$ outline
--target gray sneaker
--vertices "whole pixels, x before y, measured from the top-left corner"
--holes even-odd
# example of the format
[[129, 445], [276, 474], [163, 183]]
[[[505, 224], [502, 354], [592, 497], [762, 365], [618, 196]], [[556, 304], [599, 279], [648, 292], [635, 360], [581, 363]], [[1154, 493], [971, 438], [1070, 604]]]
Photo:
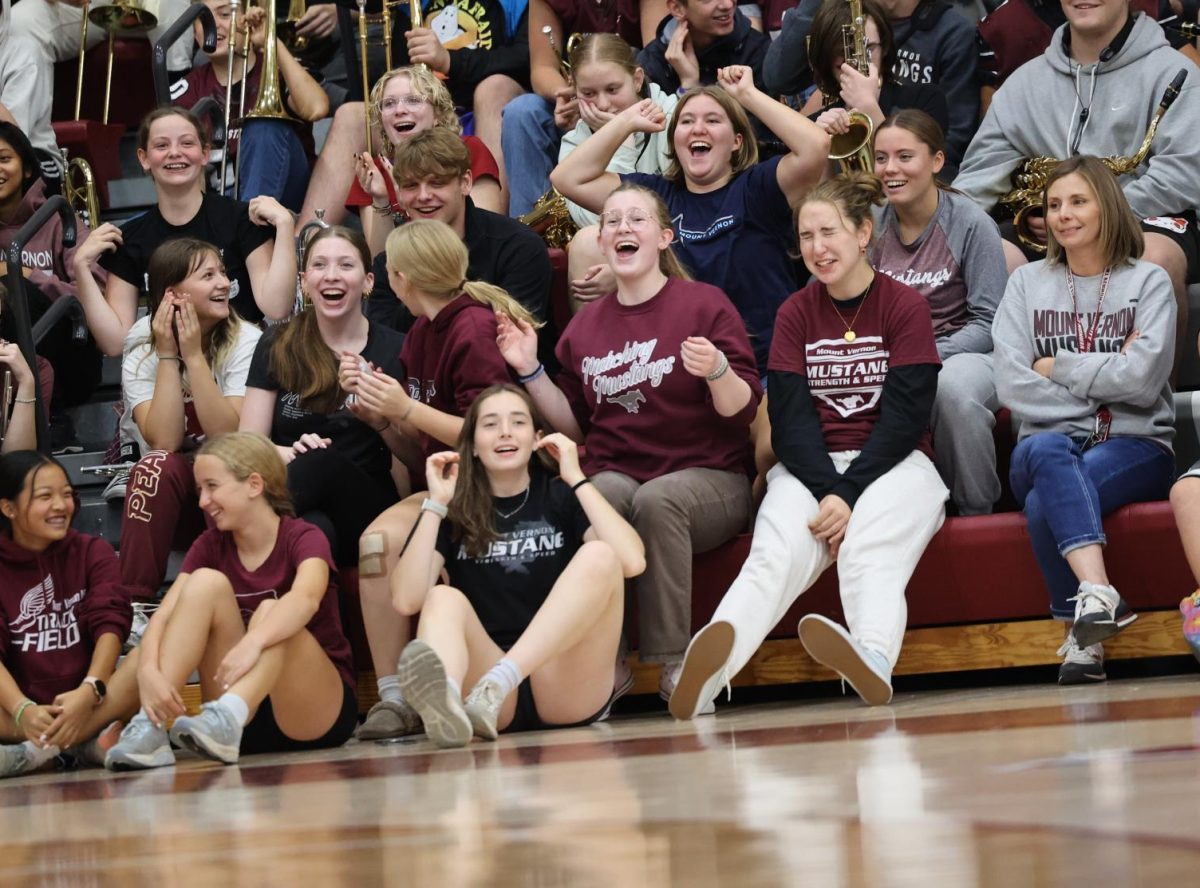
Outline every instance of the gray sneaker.
[[104, 758], [104, 765], [107, 769], [116, 771], [146, 769], [174, 765], [175, 759], [166, 731], [156, 726], [143, 714], [139, 712], [123, 730], [117, 743], [109, 749]]
[[129, 481], [130, 473], [130, 469], [125, 469], [115, 473], [106, 486], [102, 494], [102, 498], [106, 501], [110, 502], [117, 501], [124, 501]]
[[8, 744], [0, 745], [0, 778], [12, 777], [30, 773], [41, 767], [56, 756], [58, 752], [57, 748], [49, 747], [46, 751], [38, 750], [29, 740], [15, 744]]
[[413, 640], [405, 648], [399, 660], [397, 672], [403, 696], [418, 712], [424, 725], [426, 736], [440, 747], [449, 748], [466, 746], [470, 742], [473, 731], [472, 724], [459, 698], [450, 688], [443, 664], [435, 651], [422, 640]]
[[361, 741], [379, 740], [418, 734], [424, 730], [420, 716], [414, 708], [405, 701], [398, 703], [390, 701], [380, 700], [370, 708], [364, 721], [354, 732], [354, 736]]
[[820, 615], [808, 614], [798, 624], [798, 635], [806, 650], [813, 659], [838, 673], [869, 706], [888, 704], [892, 697], [891, 674], [890, 664], [881, 654], [863, 647], [842, 626]]
[[227, 764], [234, 764], [238, 761], [243, 728], [232, 713], [225, 707], [215, 701], [202, 704], [202, 712], [196, 716], [183, 716], [176, 719], [170, 731], [170, 740], [178, 746], [189, 749], [205, 757]]
[[475, 736], [493, 741], [498, 738], [497, 720], [504, 699], [497, 684], [484, 676], [473, 688], [466, 699], [464, 708], [469, 719]]
[[1087, 646], [1078, 645], [1073, 629], [1056, 653], [1064, 659], [1059, 672], [1058, 683], [1065, 686], [1089, 684], [1106, 680], [1103, 649], [1102, 644], [1094, 644]]
[[673, 717], [680, 720], [690, 720], [701, 714], [715, 712], [714, 702], [723, 687], [729, 687], [726, 667], [732, 652], [735, 636], [734, 627], [729, 622], [717, 621], [702, 628], [690, 642], [668, 701], [669, 709]]

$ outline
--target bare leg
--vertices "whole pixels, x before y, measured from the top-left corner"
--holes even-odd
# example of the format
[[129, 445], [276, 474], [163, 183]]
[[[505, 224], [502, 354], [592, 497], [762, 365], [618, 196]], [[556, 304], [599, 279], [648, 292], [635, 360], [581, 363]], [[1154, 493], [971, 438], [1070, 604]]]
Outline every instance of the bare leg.
[[1002, 246], [1006, 263], [1006, 268], [1009, 276], [1018, 268], [1028, 263], [1028, 260], [1018, 246], [1006, 240], [1002, 240]]
[[1188, 477], [1180, 480], [1173, 487], [1170, 493], [1170, 500], [1186, 558], [1198, 586], [1200, 586], [1200, 478]]
[[393, 605], [388, 578], [398, 562], [401, 550], [418, 517], [424, 493], [410, 497], [385, 511], [364, 532], [360, 540], [359, 581], [360, 603], [373, 666], [377, 677], [393, 675], [401, 652], [410, 637], [409, 618], [399, 613]]
[[324, 220], [330, 224], [340, 224], [346, 217], [345, 201], [355, 177], [353, 156], [365, 150], [364, 121], [364, 104], [360, 102], [347, 102], [340, 106], [335, 113], [326, 141], [314, 165], [308, 188], [299, 216], [297, 228], [314, 219], [316, 209], [325, 209]]
[[1186, 283], [1187, 261], [1183, 250], [1167, 236], [1147, 231], [1144, 235], [1145, 245], [1144, 260], [1157, 264], [1167, 272], [1173, 287], [1177, 308], [1174, 370], [1172, 376], [1173, 383], [1187, 345], [1185, 341], [1188, 324], [1189, 309]]
[[1109, 585], [1109, 583], [1103, 558], [1103, 547], [1098, 544], [1090, 544], [1072, 550], [1064, 556], [1069, 566], [1081, 582], [1088, 582], [1098, 585]]
[[192, 573], [183, 587], [161, 639], [159, 659], [159, 669], [173, 686], [181, 689], [194, 670], [199, 669], [203, 699], [210, 700], [220, 695], [214, 679], [218, 666], [226, 654], [245, 634], [245, 629], [229, 579], [216, 570], [205, 568]]
[[507, 212], [508, 192], [507, 182], [501, 142], [501, 114], [503, 109], [511, 100], [524, 93], [524, 89], [514, 80], [506, 75], [497, 74], [487, 77], [474, 88], [473, 105], [476, 136], [482, 140], [497, 161], [500, 170], [503, 212]]

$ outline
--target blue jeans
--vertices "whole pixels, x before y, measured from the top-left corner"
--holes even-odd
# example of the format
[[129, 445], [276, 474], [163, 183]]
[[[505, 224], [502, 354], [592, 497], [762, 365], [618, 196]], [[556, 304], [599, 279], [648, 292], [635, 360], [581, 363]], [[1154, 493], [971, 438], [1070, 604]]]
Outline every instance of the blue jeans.
[[534, 93], [526, 93], [512, 100], [504, 107], [502, 114], [502, 145], [509, 190], [509, 214], [514, 217], [528, 213], [536, 202], [549, 188], [549, 175], [556, 164], [562, 135], [554, 121], [554, 103]]
[[1174, 477], [1174, 460], [1170, 451], [1149, 438], [1118, 437], [1084, 450], [1086, 440], [1055, 433], [1041, 433], [1022, 439], [1013, 452], [1010, 475], [1013, 492], [1024, 511], [1036, 559], [1050, 593], [1052, 614], [1056, 619], [1072, 620], [1075, 607], [1068, 601], [1077, 593], [1079, 581], [1063, 557], [1072, 550], [1091, 544], [1105, 544], [1102, 517], [1129, 503], [1165, 499]]
[[259, 195], [272, 196], [291, 211], [298, 212], [302, 206], [310, 174], [308, 159], [293, 125], [281, 120], [264, 119], [249, 121], [244, 125], [238, 147], [239, 176], [238, 198], [246, 202]]

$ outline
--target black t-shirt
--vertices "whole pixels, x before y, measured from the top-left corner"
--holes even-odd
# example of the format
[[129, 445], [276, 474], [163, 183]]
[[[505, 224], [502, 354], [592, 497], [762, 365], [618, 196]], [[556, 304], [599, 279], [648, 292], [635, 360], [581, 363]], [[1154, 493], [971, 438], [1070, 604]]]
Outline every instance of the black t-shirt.
[[[344, 403], [334, 412], [327, 414], [313, 413], [299, 404], [299, 397], [295, 392], [283, 391], [270, 369], [270, 351], [279, 327], [272, 327], [266, 331], [256, 347], [247, 378], [247, 386], [277, 392], [272, 419], [271, 440], [279, 446], [290, 446], [304, 434], [311, 433], [331, 439], [333, 445], [350, 460], [368, 473], [383, 479], [389, 477], [390, 453], [381, 436], [347, 409]], [[403, 336], [374, 323], [370, 322], [367, 343], [360, 355], [391, 377], [403, 378], [399, 357]]]
[[250, 221], [247, 203], [205, 192], [199, 212], [191, 220], [180, 226], [171, 225], [162, 216], [157, 205], [122, 225], [123, 244], [115, 253], [105, 253], [99, 261], [102, 267], [135, 287], [141, 294], [147, 291], [146, 274], [150, 257], [156, 248], [168, 240], [185, 237], [197, 238], [214, 244], [220, 252], [231, 283], [230, 303], [242, 317], [254, 323], [261, 321], [263, 314], [256, 304], [246, 264], [246, 258], [264, 243], [275, 240], [274, 226], [257, 226]]
[[467, 596], [482, 624], [496, 644], [507, 651], [523, 633], [582, 542], [590, 523], [576, 496], [566, 484], [540, 467], [535, 460], [531, 465], [531, 485], [526, 494], [494, 499], [494, 525], [499, 535], [482, 557], [469, 557], [462, 542], [453, 540], [450, 521], [441, 522], [436, 548], [443, 557], [450, 584]]

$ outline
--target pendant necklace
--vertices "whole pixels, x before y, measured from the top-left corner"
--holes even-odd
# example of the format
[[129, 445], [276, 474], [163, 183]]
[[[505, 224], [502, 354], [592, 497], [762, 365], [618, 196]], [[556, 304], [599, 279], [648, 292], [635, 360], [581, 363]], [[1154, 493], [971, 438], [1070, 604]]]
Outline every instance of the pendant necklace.
[[499, 508], [494, 507], [496, 514], [503, 519], [509, 519], [522, 509], [526, 504], [528, 500], [531, 486], [526, 488], [524, 496], [518, 506], [508, 513], [501, 512]]
[[857, 310], [851, 322], [847, 324], [842, 313], [837, 307], [837, 303], [827, 289], [827, 294], [832, 304], [839, 319], [846, 328], [843, 338], [846, 342], [854, 342], [857, 336], [853, 329], [861, 312], [866, 299], [874, 282], [874, 277], [871, 282], [856, 298], [861, 300]]

